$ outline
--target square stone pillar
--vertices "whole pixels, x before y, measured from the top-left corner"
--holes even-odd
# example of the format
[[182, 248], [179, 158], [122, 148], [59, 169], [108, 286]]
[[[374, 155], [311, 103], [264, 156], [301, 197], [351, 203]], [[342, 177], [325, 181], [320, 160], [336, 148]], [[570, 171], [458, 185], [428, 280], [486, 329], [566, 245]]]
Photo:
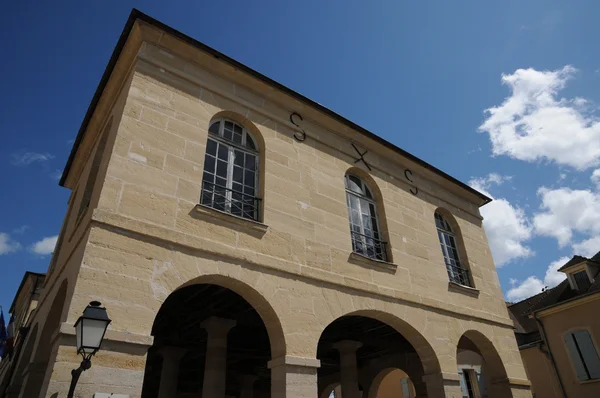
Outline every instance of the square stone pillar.
[[200, 326], [207, 331], [207, 341], [204, 378], [203, 382], [202, 395], [203, 398], [225, 398], [226, 386], [226, 371], [227, 349], [227, 336], [229, 332], [236, 324], [235, 320], [220, 318], [212, 316], [203, 321]]
[[270, 360], [267, 367], [271, 370], [271, 397], [284, 398], [314, 398], [318, 397], [317, 370], [320, 366], [320, 361], [316, 359], [299, 357], [285, 356]]
[[426, 383], [427, 391], [427, 398], [461, 398], [463, 397], [460, 385], [460, 376], [456, 373], [444, 373], [440, 372], [440, 373], [429, 374], [422, 377], [423, 382]]
[[166, 346], [159, 349], [158, 352], [163, 358], [160, 382], [159, 387], [158, 398], [171, 398], [176, 396], [177, 392], [180, 362], [187, 351], [187, 349], [176, 347], [170, 347]]
[[341, 391], [342, 390], [342, 398], [362, 398], [359, 388], [358, 376], [357, 353], [358, 348], [362, 347], [362, 343], [360, 342], [349, 340], [344, 340], [333, 344], [333, 348], [338, 350], [340, 354]]

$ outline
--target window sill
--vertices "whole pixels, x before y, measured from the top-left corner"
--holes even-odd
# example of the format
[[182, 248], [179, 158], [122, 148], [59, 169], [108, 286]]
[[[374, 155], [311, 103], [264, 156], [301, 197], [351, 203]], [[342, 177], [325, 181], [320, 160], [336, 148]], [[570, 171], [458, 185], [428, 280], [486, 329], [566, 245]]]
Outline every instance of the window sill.
[[262, 223], [254, 220], [248, 219], [235, 215], [201, 204], [197, 204], [195, 207], [195, 214], [200, 216], [209, 221], [214, 221], [215, 218], [220, 220], [228, 224], [237, 226], [259, 232], [264, 234], [268, 229], [268, 225]]
[[371, 267], [378, 268], [385, 271], [391, 272], [395, 272], [397, 268], [397, 265], [386, 261], [374, 259], [355, 252], [352, 252], [349, 257], [349, 262], [358, 263], [362, 265], [366, 265]]
[[583, 381], [579, 381], [580, 384], [589, 384], [596, 383], [600, 382], [600, 378], [594, 378], [596, 379], [592, 379]]
[[478, 289], [471, 287], [459, 284], [455, 282], [449, 281], [448, 284], [448, 288], [449, 290], [458, 292], [470, 295], [474, 297], [478, 297], [480, 293]]

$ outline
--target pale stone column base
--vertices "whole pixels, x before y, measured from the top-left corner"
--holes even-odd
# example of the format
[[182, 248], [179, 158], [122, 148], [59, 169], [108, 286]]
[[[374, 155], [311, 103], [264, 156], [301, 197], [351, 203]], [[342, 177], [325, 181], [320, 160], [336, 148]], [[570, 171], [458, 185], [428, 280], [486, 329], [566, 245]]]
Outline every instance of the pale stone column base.
[[269, 361], [268, 368], [271, 369], [271, 396], [279, 398], [314, 398], [318, 396], [317, 374], [317, 370], [320, 366], [320, 361], [316, 359], [288, 356], [284, 356]]

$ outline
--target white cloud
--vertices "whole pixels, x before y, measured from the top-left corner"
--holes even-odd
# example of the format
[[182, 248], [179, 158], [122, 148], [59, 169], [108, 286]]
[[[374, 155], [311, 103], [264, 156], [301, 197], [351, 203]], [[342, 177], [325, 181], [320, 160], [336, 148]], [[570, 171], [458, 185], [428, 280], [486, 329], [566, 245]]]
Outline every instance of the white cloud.
[[554, 237], [558, 240], [559, 246], [563, 247], [571, 243], [574, 231], [594, 236], [600, 234], [600, 193], [596, 193], [589, 190], [573, 190], [569, 188], [550, 189], [543, 187], [537, 190], [542, 202], [540, 206], [541, 212], [534, 215], [533, 222], [537, 234]]
[[574, 167], [581, 170], [600, 164], [600, 120], [589, 113], [588, 101], [582, 98], [566, 99], [557, 97], [558, 92], [564, 88], [568, 80], [573, 77], [576, 69], [568, 65], [561, 69], [553, 71], [540, 71], [533, 69], [518, 69], [512, 74], [502, 75], [502, 83], [510, 87], [511, 93], [501, 105], [486, 110], [487, 120], [479, 127], [479, 131], [488, 133], [492, 144], [493, 155], [506, 155], [516, 159], [527, 161], [547, 160]]
[[0, 233], [0, 255], [5, 254], [6, 254], [17, 251], [21, 248], [21, 245], [17, 242], [12, 239], [9, 234], [5, 233]]
[[512, 287], [507, 293], [506, 296], [509, 301], [517, 302], [541, 292], [544, 287], [552, 288], [562, 282], [567, 277], [564, 273], [556, 271], [569, 260], [569, 257], [563, 257], [551, 263], [547, 269], [543, 281], [535, 276], [531, 276], [525, 279], [522, 283], [518, 284], [517, 279], [511, 279], [510, 283]]
[[54, 156], [48, 153], [23, 152], [25, 153], [13, 153], [11, 156], [11, 163], [16, 166], [24, 166], [29, 165], [35, 162], [45, 162], [54, 158]]
[[595, 236], [580, 242], [573, 244], [573, 248], [574, 254], [589, 258], [594, 256], [596, 253], [600, 252], [600, 235]]
[[590, 178], [591, 182], [596, 186], [596, 188], [600, 190], [600, 169], [595, 169], [597, 170], [594, 170]]
[[[495, 200], [481, 208], [481, 213], [484, 219], [484, 225], [494, 260], [497, 267], [501, 267], [505, 264], [517, 259], [531, 256], [535, 253], [524, 243], [532, 237], [532, 228], [524, 212], [521, 208], [512, 205], [508, 200], [501, 198], [493, 198]], [[511, 179], [511, 177], [498, 175], [500, 174], [492, 173], [485, 177], [470, 179], [469, 185], [491, 197], [493, 196], [486, 190], [493, 184], [500, 184]]]
[[35, 253], [41, 255], [46, 255], [51, 254], [54, 250], [58, 237], [57, 235], [49, 237], [46, 237], [39, 241], [35, 243], [31, 246], [31, 250]]

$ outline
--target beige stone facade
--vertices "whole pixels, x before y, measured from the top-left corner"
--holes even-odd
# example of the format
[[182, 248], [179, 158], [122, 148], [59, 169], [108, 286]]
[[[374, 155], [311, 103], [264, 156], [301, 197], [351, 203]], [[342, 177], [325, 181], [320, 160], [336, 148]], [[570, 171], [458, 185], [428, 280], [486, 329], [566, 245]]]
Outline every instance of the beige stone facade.
[[[99, 300], [105, 305], [112, 320], [101, 351], [92, 360], [94, 366], [80, 377], [76, 396], [90, 397], [99, 392], [151, 397], [166, 387], [147, 375], [166, 375], [176, 367], [150, 367], [150, 353], [159, 352], [157, 316], [169, 303], [168, 298], [193, 286], [216, 286], [240, 296], [257, 312], [268, 334], [270, 361], [259, 376], [270, 381], [270, 397], [316, 397], [343, 377], [335, 372], [321, 377], [320, 341], [327, 327], [343, 317], [364, 317], [392, 327], [411, 348], [409, 354], [376, 358], [360, 364], [359, 389], [365, 392], [381, 370], [398, 367], [409, 375], [418, 397], [462, 397], [457, 369], [458, 345], [465, 345], [481, 354], [486, 366], [488, 397], [531, 397], [529, 387], [479, 213], [485, 198], [440, 172], [317, 107], [201, 46], [147, 17], [133, 13], [80, 135], [62, 181], [72, 192], [68, 210], [34, 322], [39, 331], [28, 338], [33, 354], [17, 361], [27, 364], [24, 371], [13, 376], [9, 397], [64, 397], [69, 386], [70, 372], [80, 361], [74, 350], [74, 323], [90, 300]], [[236, 122], [252, 133], [258, 143], [260, 213], [256, 222], [198, 205], [202, 187], [204, 161], [210, 122], [221, 116]], [[367, 182], [377, 201], [382, 236], [388, 243], [386, 262], [353, 254], [343, 177], [350, 171]], [[470, 271], [473, 288], [450, 283], [433, 218], [436, 210], [448, 215], [459, 234], [461, 258]], [[219, 397], [220, 386], [215, 375], [203, 383], [206, 396]], [[180, 364], [180, 357], [172, 350], [162, 356], [162, 363]], [[207, 362], [205, 372], [219, 373], [220, 360]], [[224, 342], [214, 342], [203, 353], [208, 358]], [[369, 166], [360, 161], [352, 144], [359, 148]], [[209, 328], [198, 318], [198, 333]], [[143, 385], [156, 382], [156, 390]]]

